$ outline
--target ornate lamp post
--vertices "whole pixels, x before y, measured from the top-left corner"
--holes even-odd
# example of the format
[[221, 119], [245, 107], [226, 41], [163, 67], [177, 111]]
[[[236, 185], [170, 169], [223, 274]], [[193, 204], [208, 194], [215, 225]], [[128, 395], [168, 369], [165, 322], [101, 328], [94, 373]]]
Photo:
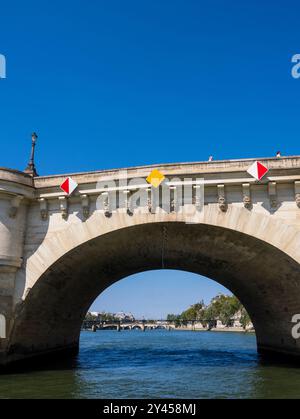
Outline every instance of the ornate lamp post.
[[29, 162], [24, 172], [29, 174], [33, 176], [38, 176], [38, 174], [37, 174], [34, 161], [35, 149], [36, 142], [38, 137], [36, 133], [34, 132], [33, 132], [31, 137], [32, 139], [31, 154]]

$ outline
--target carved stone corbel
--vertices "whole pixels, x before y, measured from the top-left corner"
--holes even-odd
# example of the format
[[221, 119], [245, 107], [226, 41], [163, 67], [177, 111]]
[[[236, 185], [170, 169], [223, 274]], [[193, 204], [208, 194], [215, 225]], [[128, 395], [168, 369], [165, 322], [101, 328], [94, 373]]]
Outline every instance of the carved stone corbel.
[[192, 200], [196, 208], [196, 209], [200, 208], [201, 202], [201, 200], [199, 192], [201, 190], [201, 186], [199, 185], [194, 185], [193, 187], [194, 191], [194, 195], [192, 199]]
[[147, 193], [147, 204], [148, 210], [151, 214], [152, 212], [152, 192], [151, 188], [148, 188], [146, 189]]
[[60, 196], [59, 199], [59, 205], [61, 213], [63, 219], [67, 219], [68, 217], [68, 202], [66, 197], [64, 196]]
[[295, 197], [296, 205], [297, 205], [299, 209], [300, 207], [300, 181], [295, 181]]
[[39, 201], [40, 207], [40, 212], [41, 218], [43, 221], [47, 220], [48, 216], [48, 204], [46, 199], [45, 198], [41, 198], [37, 201]]
[[104, 198], [104, 214], [107, 218], [111, 217], [110, 204], [109, 193], [107, 192], [103, 192], [102, 195]]
[[89, 199], [88, 195], [84, 194], [82, 195], [81, 196], [81, 202], [83, 215], [86, 220], [89, 217], [90, 213], [90, 208]]
[[270, 207], [274, 209], [278, 207], [277, 194], [277, 187], [276, 182], [269, 182], [268, 185], [268, 190], [270, 203]]
[[129, 190], [125, 190], [124, 192], [123, 190], [124, 196], [125, 208], [128, 215], [132, 216], [133, 215], [133, 211], [130, 204], [131, 204], [130, 201], [130, 194], [131, 194]]
[[250, 184], [248, 183], [244, 183], [246, 184], [242, 184], [243, 196], [243, 203], [245, 208], [249, 210], [252, 209], [252, 204], [251, 195]]
[[228, 207], [226, 200], [225, 191], [225, 185], [221, 184], [222, 185], [217, 185], [218, 195], [218, 202], [219, 208], [222, 212], [226, 212]]
[[17, 214], [18, 210], [20, 206], [21, 201], [23, 200], [23, 196], [19, 195], [15, 196], [14, 196], [11, 201], [11, 205], [9, 211], [9, 217], [11, 218], [15, 218]]
[[170, 191], [170, 211], [171, 213], [176, 212], [177, 204], [177, 187], [175, 186], [171, 186], [169, 187]]

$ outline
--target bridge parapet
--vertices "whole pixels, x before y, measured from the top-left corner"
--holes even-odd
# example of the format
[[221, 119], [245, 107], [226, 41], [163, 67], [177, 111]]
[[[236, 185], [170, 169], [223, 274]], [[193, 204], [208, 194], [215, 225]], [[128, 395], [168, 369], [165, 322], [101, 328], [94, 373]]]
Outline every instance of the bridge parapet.
[[[170, 194], [176, 195], [176, 190], [187, 184], [192, 178], [195, 184], [197, 179], [203, 179], [205, 191], [205, 204], [218, 204], [221, 211], [225, 212], [229, 204], [242, 203], [247, 209], [251, 210], [255, 204], [264, 205], [264, 208], [273, 213], [280, 208], [283, 202], [295, 203], [300, 209], [300, 157], [295, 157], [277, 159], [261, 159], [262, 163], [268, 166], [269, 170], [267, 175], [262, 181], [258, 182], [248, 174], [247, 170], [254, 160], [252, 159], [221, 161], [217, 162], [170, 164], [154, 166], [147, 166], [118, 170], [110, 170], [94, 172], [71, 174], [72, 178], [78, 183], [78, 188], [70, 198], [59, 188], [67, 176], [59, 175], [34, 178], [35, 202], [39, 203], [41, 220], [46, 221], [50, 211], [60, 212], [63, 218], [67, 219], [68, 215], [75, 211], [80, 211], [86, 220], [95, 210], [95, 200], [102, 195], [107, 195], [107, 209], [109, 205], [109, 197], [116, 193], [124, 193], [125, 198], [121, 201], [129, 205], [131, 197], [138, 189], [149, 190], [148, 208], [151, 209], [153, 198], [150, 186], [146, 181], [147, 175], [155, 168], [162, 172], [168, 180], [166, 184], [170, 189]], [[170, 211], [174, 210], [174, 202], [170, 207]], [[279, 213], [283, 216], [282, 207]], [[105, 212], [109, 215], [109, 211]]]

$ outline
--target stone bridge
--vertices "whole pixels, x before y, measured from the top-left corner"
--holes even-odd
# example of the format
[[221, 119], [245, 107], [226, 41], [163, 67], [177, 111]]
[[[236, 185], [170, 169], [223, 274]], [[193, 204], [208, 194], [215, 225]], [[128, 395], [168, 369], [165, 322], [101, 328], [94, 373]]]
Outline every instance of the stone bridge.
[[112, 329], [120, 331], [123, 330], [134, 330], [138, 329], [143, 331], [147, 330], [166, 329], [166, 330], [175, 329], [175, 326], [173, 322], [166, 322], [162, 323], [159, 321], [154, 321], [150, 322], [144, 321], [125, 322], [119, 321], [107, 322], [103, 322], [95, 320], [92, 321], [86, 320], [83, 323], [83, 329], [93, 329], [94, 331], [99, 330], [112, 330]]
[[[300, 341], [292, 337], [292, 317], [300, 311], [300, 157], [259, 159], [270, 170], [260, 183], [248, 174], [247, 170], [254, 161], [249, 159], [198, 163], [170, 164], [130, 168], [125, 171], [111, 170], [73, 174], [69, 176], [79, 185], [70, 197], [59, 188], [67, 176], [63, 175], [39, 177], [13, 170], [0, 169], [0, 360], [3, 365], [33, 357], [77, 350], [81, 325], [87, 311], [96, 297], [114, 282], [135, 273], [153, 269], [176, 269], [198, 273], [219, 282], [233, 292], [241, 301], [249, 312], [256, 331], [259, 352], [300, 356]], [[162, 208], [159, 191], [163, 187], [154, 188], [145, 181], [152, 169], [157, 169], [168, 178], [161, 185], [170, 192], [170, 206]], [[131, 199], [137, 190], [143, 190], [148, 196], [139, 209], [130, 206]], [[182, 204], [178, 197], [178, 190], [185, 185], [192, 185], [192, 195]], [[110, 198], [117, 192], [121, 194], [114, 209]], [[197, 192], [199, 188], [204, 188], [204, 206]], [[103, 201], [103, 207], [99, 207], [99, 196]], [[124, 186], [125, 177], [129, 183]]]

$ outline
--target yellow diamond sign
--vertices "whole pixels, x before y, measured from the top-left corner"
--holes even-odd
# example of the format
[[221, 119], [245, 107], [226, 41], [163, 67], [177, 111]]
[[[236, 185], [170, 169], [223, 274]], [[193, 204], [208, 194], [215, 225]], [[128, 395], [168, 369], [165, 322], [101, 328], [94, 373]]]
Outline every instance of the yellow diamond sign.
[[146, 179], [148, 183], [149, 183], [156, 188], [158, 187], [165, 178], [165, 177], [159, 170], [155, 169], [151, 171], [151, 172]]

